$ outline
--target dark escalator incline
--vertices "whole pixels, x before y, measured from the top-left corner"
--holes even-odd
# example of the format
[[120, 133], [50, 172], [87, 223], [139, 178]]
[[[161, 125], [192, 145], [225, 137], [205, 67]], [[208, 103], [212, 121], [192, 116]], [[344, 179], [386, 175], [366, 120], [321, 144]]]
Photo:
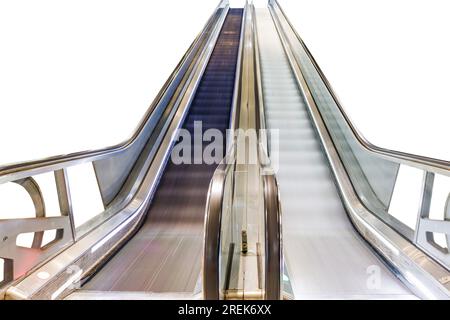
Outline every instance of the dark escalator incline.
[[[200, 276], [203, 236], [203, 225], [207, 193], [210, 181], [217, 165], [197, 164], [186, 164], [176, 165], [169, 160], [154, 196], [144, 224], [139, 231], [83, 288], [89, 290], [116, 291], [186, 292], [193, 292]], [[230, 9], [215, 46], [183, 125], [183, 128], [193, 132], [194, 121], [202, 121], [202, 131], [212, 128], [219, 129], [224, 135], [230, 123], [230, 119], [243, 9]], [[195, 150], [192, 144], [191, 151]]]

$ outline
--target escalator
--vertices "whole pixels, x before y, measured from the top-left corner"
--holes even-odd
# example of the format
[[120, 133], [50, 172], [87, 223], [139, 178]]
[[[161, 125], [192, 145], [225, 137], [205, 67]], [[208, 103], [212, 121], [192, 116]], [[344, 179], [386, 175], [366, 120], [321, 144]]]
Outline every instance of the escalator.
[[[146, 220], [136, 235], [98, 272], [83, 286], [82, 290], [105, 291], [187, 292], [194, 292], [200, 275], [203, 237], [204, 213], [208, 186], [217, 164], [207, 164], [191, 155], [191, 164], [175, 164], [169, 159], [146, 216]], [[225, 131], [229, 126], [242, 17], [242, 9], [230, 9], [202, 78], [182, 127], [194, 135], [195, 125], [202, 124], [201, 133], [213, 128], [219, 130], [225, 137]], [[226, 147], [223, 141], [223, 152]], [[203, 142], [203, 149], [207, 146]], [[191, 150], [195, 150], [193, 144]]]
[[[228, 1], [223, 0], [159, 93], [132, 138], [120, 145], [0, 168], [0, 182], [21, 184], [34, 201], [36, 218], [0, 220], [0, 230], [5, 243], [0, 247], [4, 278], [0, 282], [0, 299], [284, 299], [447, 299], [450, 295], [449, 251], [436, 246], [432, 233], [445, 233], [449, 239], [448, 214], [450, 207], [448, 199], [443, 220], [430, 219], [430, 204], [433, 199], [433, 178], [450, 175], [450, 164], [444, 161], [383, 149], [369, 144], [360, 136], [347, 117], [323, 73], [275, 0], [269, 0], [266, 8], [257, 9], [247, 2], [244, 9], [230, 8]], [[71, 179], [67, 172], [74, 166], [86, 163], [92, 165], [105, 210], [78, 227], [74, 222], [78, 213], [72, 209]], [[390, 215], [389, 209], [402, 165], [424, 171], [419, 209], [409, 214], [417, 216], [417, 225], [412, 229]], [[42, 195], [34, 177], [43, 173], [53, 174], [61, 216], [47, 216]], [[54, 229], [56, 239], [47, 245], [36, 242], [29, 248], [18, 247], [14, 239], [22, 233], [34, 233], [35, 239]], [[217, 148], [217, 132], [223, 139]]]
[[[430, 203], [438, 187], [432, 184], [435, 176], [444, 179], [450, 175], [450, 162], [386, 149], [373, 145], [362, 136], [348, 117], [337, 96], [318, 64], [276, 0], [270, 0], [266, 8], [254, 9], [254, 37], [256, 79], [260, 100], [259, 110], [261, 127], [269, 129], [267, 150], [272, 166], [276, 167], [282, 211], [284, 266], [284, 297], [299, 299], [448, 299], [450, 286], [449, 277], [449, 252], [444, 243], [438, 244], [433, 235], [440, 232], [449, 234], [447, 225], [448, 200], [440, 200], [441, 218], [431, 218]], [[394, 192], [407, 192], [398, 181], [399, 172], [405, 168], [421, 171], [424, 179], [416, 185], [421, 191], [420, 198], [407, 200], [419, 202], [415, 209], [404, 204], [400, 210], [416, 221], [416, 225], [410, 225], [391, 214]]]
[[[266, 125], [269, 130], [279, 129], [279, 151], [272, 150], [272, 157], [278, 157], [279, 167], [277, 174], [283, 210], [283, 242], [288, 276], [292, 287], [292, 293], [295, 299], [326, 299], [330, 298], [349, 299], [406, 298], [413, 297], [410, 292], [372, 251], [355, 231], [346, 214], [345, 210], [333, 181], [332, 175], [308, 114], [306, 104], [290, 66], [269, 11], [265, 9], [257, 9], [256, 17], [260, 50], [262, 80]], [[367, 283], [370, 269], [377, 268], [381, 280], [378, 287], [374, 288]]]

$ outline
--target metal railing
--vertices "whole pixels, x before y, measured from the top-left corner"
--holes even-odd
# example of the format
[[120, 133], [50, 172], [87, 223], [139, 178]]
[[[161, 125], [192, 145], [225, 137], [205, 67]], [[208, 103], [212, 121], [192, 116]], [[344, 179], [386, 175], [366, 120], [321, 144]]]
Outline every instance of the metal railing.
[[[433, 237], [434, 233], [443, 233], [449, 243], [450, 233], [450, 225], [448, 219], [448, 200], [440, 220], [430, 218], [430, 204], [433, 192], [433, 180], [435, 176], [450, 177], [450, 162], [381, 148], [371, 144], [359, 133], [344, 110], [336, 95], [308, 49], [287, 18], [277, 1], [271, 0], [269, 4], [270, 13], [295, 76], [304, 95], [309, 112], [333, 172], [350, 218], [359, 231], [389, 262], [402, 276], [410, 287], [421, 297], [450, 297], [450, 256], [448, 247], [444, 248], [437, 244]], [[413, 167], [422, 170], [423, 176], [422, 193], [419, 209], [409, 214], [417, 216], [417, 223], [413, 229], [390, 214], [389, 210], [394, 191], [397, 186], [397, 177], [400, 166]]]
[[[34, 161], [31, 161], [0, 167], [0, 183], [9, 183], [14, 182], [22, 186], [29, 194], [35, 206], [35, 218], [21, 219], [0, 219], [0, 257], [4, 262], [4, 274], [1, 283], [0, 298], [6, 295], [10, 298], [58, 298], [72, 288], [71, 283], [66, 286], [68, 279], [74, 282], [72, 268], [77, 267], [80, 271], [80, 279], [87, 276], [137, 230], [143, 218], [166, 162], [175, 137], [174, 133], [182, 123], [213, 48], [229, 8], [228, 1], [221, 1], [174, 71], [166, 82], [130, 139], [118, 145], [98, 150], [81, 152]], [[71, 166], [88, 163], [93, 165], [99, 190], [105, 210], [83, 225], [75, 228], [70, 189], [70, 183], [67, 173]], [[43, 173], [54, 174], [61, 217], [47, 217], [45, 210], [45, 202], [33, 177]], [[15, 238], [24, 233], [35, 233], [32, 248], [17, 247]], [[56, 230], [55, 240], [41, 247], [42, 232], [49, 230]]]
[[276, 0], [269, 0], [270, 6], [275, 10], [279, 10], [285, 20], [291, 31], [295, 36], [297, 40], [301, 45], [314, 67], [336, 104], [340, 112], [344, 118], [347, 124], [352, 131], [355, 137], [362, 146], [369, 151], [377, 154], [381, 157], [386, 157], [396, 162], [410, 165], [425, 170], [430, 169], [433, 171], [437, 171], [442, 170], [442, 174], [448, 175], [450, 168], [450, 161], [442, 160], [404, 152], [383, 148], [375, 145], [368, 141], [356, 127], [340, 102], [330, 83], [319, 66], [306, 45], [293, 26], [282, 8]]
[[270, 151], [266, 128], [261, 70], [255, 7], [252, 3], [251, 7], [252, 13], [252, 39], [255, 94], [256, 127], [259, 143], [258, 148], [258, 152], [263, 182], [264, 196], [265, 220], [266, 233], [265, 238], [266, 243], [265, 280], [266, 288], [265, 293], [266, 299], [283, 299], [283, 289], [282, 284], [284, 257], [282, 247], [282, 214], [280, 198], [276, 175], [271, 166], [270, 157]]
[[[258, 97], [261, 93], [254, 84], [258, 81], [255, 49], [254, 8], [247, 3], [244, 10], [244, 16], [243, 29], [241, 33], [240, 56], [238, 64], [240, 71], [236, 79], [236, 86], [233, 107], [237, 119], [234, 123], [239, 121], [240, 110], [245, 108], [244, 115], [249, 110], [256, 110], [248, 117], [255, 117], [256, 129], [258, 133], [258, 140], [254, 146], [258, 153], [258, 169], [262, 191], [260, 195], [262, 203], [262, 209], [260, 213], [264, 231], [262, 236], [264, 240], [263, 247], [258, 250], [257, 255], [265, 260], [262, 264], [258, 263], [258, 270], [246, 270], [248, 275], [257, 271], [259, 286], [261, 293], [229, 287], [233, 257], [240, 242], [244, 241], [241, 236], [242, 228], [237, 221], [241, 217], [235, 217], [235, 205], [249, 205], [238, 202], [235, 189], [240, 189], [235, 185], [237, 173], [236, 169], [239, 164], [237, 157], [238, 149], [242, 147], [234, 135], [227, 156], [217, 169], [210, 184], [206, 211], [203, 271], [203, 294], [205, 299], [245, 298], [281, 299], [282, 295], [282, 282], [283, 264], [281, 222], [281, 208], [279, 200], [278, 186], [268, 158], [266, 154], [266, 139], [261, 126], [259, 109], [262, 107]], [[232, 125], [231, 132], [235, 132], [237, 125]], [[247, 96], [241, 99], [244, 92]], [[230, 294], [229, 289], [235, 290]]]

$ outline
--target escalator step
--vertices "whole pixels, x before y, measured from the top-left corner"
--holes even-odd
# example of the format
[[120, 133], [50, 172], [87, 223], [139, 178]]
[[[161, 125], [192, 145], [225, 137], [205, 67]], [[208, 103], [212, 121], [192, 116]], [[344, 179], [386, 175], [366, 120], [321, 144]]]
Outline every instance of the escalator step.
[[[163, 173], [146, 216], [146, 220], [139, 231], [108, 263], [102, 271], [98, 273], [85, 285], [85, 289], [98, 289], [110, 291], [123, 291], [138, 290], [154, 292], [193, 292], [200, 271], [203, 239], [202, 233], [208, 187], [217, 164], [175, 164], [170, 158]], [[243, 10], [230, 8], [207, 66], [201, 79], [186, 117], [183, 126], [192, 132], [195, 121], [201, 120], [203, 129], [216, 128], [224, 132], [229, 126], [232, 100]], [[202, 152], [208, 144], [202, 143]]]

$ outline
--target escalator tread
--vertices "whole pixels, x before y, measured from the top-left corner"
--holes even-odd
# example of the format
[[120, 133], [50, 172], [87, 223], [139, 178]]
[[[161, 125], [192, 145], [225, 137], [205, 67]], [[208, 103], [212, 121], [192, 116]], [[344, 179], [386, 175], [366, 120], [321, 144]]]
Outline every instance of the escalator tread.
[[[323, 299], [353, 297], [358, 298], [403, 297], [411, 293], [373, 253], [356, 233], [347, 216], [337, 190], [333, 182], [333, 178], [307, 110], [307, 106], [296, 81], [271, 16], [267, 9], [257, 9], [256, 19], [260, 48], [264, 105], [267, 125], [269, 129], [279, 129], [279, 150], [272, 150], [272, 155], [278, 153], [278, 170], [277, 175], [283, 212], [283, 244], [287, 270], [295, 298], [300, 299]], [[380, 285], [372, 288], [368, 283], [371, 268], [379, 267]]]
[[[217, 165], [197, 164], [186, 164], [176, 165], [169, 160], [148, 211], [146, 221], [139, 231], [83, 288], [89, 290], [116, 291], [181, 292], [193, 292], [200, 274], [203, 235], [203, 224], [207, 192], [210, 180]], [[238, 51], [243, 9], [230, 9], [198, 88], [185, 121], [182, 127], [192, 131], [194, 121], [202, 121], [203, 131], [210, 128], [216, 128], [224, 132], [228, 128]]]

